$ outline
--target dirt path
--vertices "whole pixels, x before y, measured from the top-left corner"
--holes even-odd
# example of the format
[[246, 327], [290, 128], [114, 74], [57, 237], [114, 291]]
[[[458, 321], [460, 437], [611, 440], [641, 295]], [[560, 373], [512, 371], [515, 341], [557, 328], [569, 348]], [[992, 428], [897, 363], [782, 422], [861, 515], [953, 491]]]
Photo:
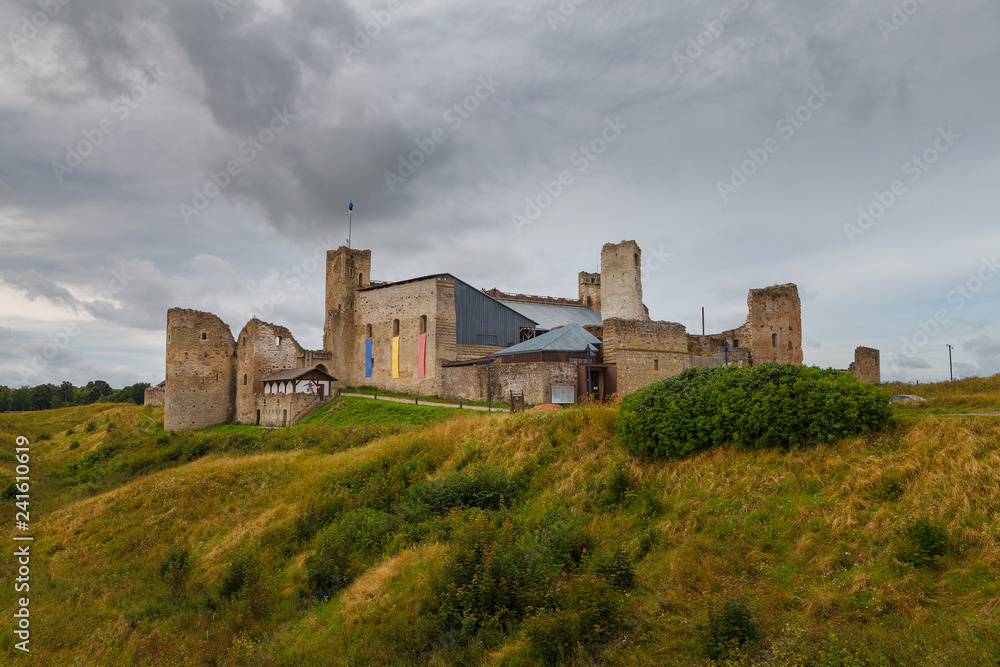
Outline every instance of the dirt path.
[[[488, 411], [489, 407], [483, 406], [462, 405], [455, 403], [443, 403], [428, 401], [420, 403], [418, 398], [416, 404], [426, 406], [473, 410]], [[369, 394], [347, 393], [341, 393], [340, 396], [349, 397], [355, 397], [409, 404], [414, 404], [414, 399], [391, 397], [377, 397]], [[493, 412], [504, 412], [506, 411], [498, 407], [494, 407]]]

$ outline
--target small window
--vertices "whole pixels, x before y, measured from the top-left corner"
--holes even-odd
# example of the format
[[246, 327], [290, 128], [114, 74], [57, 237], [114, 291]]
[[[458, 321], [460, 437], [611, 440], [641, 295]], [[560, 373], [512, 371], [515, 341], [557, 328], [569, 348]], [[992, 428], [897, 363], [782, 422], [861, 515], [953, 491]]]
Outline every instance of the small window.
[[590, 280], [591, 284], [595, 284], [596, 280], [595, 278], [591, 278]]
[[368, 323], [367, 328], [367, 338], [370, 338], [369, 339], [373, 337], [373, 325]]
[[658, 359], [654, 359], [654, 370], [658, 371], [659, 370], [659, 366]]
[[734, 339], [733, 342], [733, 348], [738, 348], [739, 346], [739, 341], [738, 339]]
[[275, 340], [275, 344], [276, 346], [280, 346], [282, 340], [280, 336], [276, 336]]
[[243, 379], [243, 384], [245, 387], [248, 383], [248, 375], [246, 374], [244, 374]]
[[591, 296], [587, 296], [586, 299], [586, 306], [589, 307], [592, 305], [592, 298]]
[[218, 381], [221, 377], [221, 373], [217, 372], [216, 380]]
[[427, 316], [423, 315], [420, 319], [420, 334], [426, 334], [427, 330]]
[[772, 337], [772, 347], [777, 347], [778, 338], [778, 334], [773, 332]]
[[200, 338], [202, 341], [206, 341], [207, 339], [207, 332], [201, 332], [200, 337]]
[[171, 334], [168, 333], [166, 337], [166, 341], [169, 345], [171, 342]]
[[363, 273], [359, 272], [358, 277], [358, 285], [359, 287], [363, 286]]
[[393, 322], [393, 337], [395, 337], [399, 336], [400, 327], [400, 323], [399, 319], [394, 319]]
[[634, 260], [636, 268], [640, 268], [640, 257], [638, 253], [634, 253]]

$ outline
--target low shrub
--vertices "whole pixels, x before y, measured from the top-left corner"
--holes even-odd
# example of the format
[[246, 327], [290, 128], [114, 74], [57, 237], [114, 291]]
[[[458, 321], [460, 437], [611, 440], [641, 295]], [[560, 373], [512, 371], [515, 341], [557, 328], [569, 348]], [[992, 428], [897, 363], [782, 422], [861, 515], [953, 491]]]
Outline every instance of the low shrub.
[[703, 636], [703, 647], [709, 658], [716, 659], [724, 658], [734, 649], [753, 648], [760, 642], [761, 632], [752, 612], [745, 601], [738, 599], [731, 599], [724, 602], [721, 608], [710, 611], [708, 623]]
[[166, 582], [172, 593], [176, 595], [181, 593], [190, 574], [191, 563], [190, 552], [187, 548], [177, 548], [169, 551], [165, 556], [159, 567], [159, 575]]
[[905, 528], [902, 542], [897, 549], [897, 557], [902, 561], [916, 567], [925, 567], [933, 569], [940, 569], [943, 565], [943, 559], [947, 556], [949, 549], [949, 537], [945, 528], [929, 519], [922, 517], [913, 521]]
[[316, 540], [316, 551], [305, 560], [306, 587], [309, 594], [321, 600], [327, 600], [352, 582], [355, 574], [349, 547], [339, 534], [337, 526], [330, 526], [318, 534]]
[[259, 557], [253, 547], [246, 546], [239, 549], [232, 555], [229, 565], [224, 573], [220, 588], [220, 596], [224, 599], [231, 599], [252, 588], [261, 580], [262, 568]]
[[752, 449], [770, 447], [788, 449], [833, 441], [838, 438], [883, 429], [891, 423], [892, 415], [886, 392], [873, 385], [863, 384], [847, 372], [786, 364], [768, 363], [753, 367], [692, 368], [675, 377], [659, 381], [640, 389], [622, 400], [616, 424], [622, 442], [632, 454], [678, 458], [714, 446], [729, 445]]

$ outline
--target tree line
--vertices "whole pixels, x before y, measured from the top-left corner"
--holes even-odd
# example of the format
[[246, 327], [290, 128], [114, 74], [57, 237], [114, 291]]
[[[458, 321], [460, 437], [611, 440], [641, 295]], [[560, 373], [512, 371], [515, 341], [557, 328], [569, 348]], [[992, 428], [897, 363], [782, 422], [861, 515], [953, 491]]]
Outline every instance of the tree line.
[[144, 402], [144, 392], [150, 383], [139, 383], [116, 390], [103, 380], [89, 381], [85, 386], [78, 387], [66, 380], [59, 385], [44, 384], [33, 387], [26, 386], [13, 389], [0, 384], [0, 412], [41, 410], [72, 406], [87, 405], [98, 402], [133, 403], [141, 406]]

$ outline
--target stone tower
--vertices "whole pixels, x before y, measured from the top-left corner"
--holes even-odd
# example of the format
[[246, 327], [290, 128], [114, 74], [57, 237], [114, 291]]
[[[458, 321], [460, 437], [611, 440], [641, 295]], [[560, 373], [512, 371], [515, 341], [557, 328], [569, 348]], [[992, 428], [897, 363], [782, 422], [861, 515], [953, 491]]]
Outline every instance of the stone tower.
[[327, 252], [326, 299], [326, 313], [324, 329], [324, 350], [332, 353], [330, 372], [343, 380], [350, 382], [354, 368], [355, 306], [358, 290], [370, 287], [371, 251], [352, 249], [343, 246]]
[[601, 312], [601, 274], [597, 273], [579, 272], [579, 298], [582, 305], [597, 312]]
[[748, 306], [749, 312], [744, 337], [748, 337], [754, 363], [772, 362], [798, 364], [803, 364], [801, 316], [801, 305], [796, 284], [782, 285], [750, 290], [748, 297]]
[[603, 319], [618, 318], [630, 320], [648, 321], [649, 317], [642, 301], [641, 268], [641, 250], [635, 241], [624, 241], [618, 244], [607, 244], [602, 248], [600, 281], [601, 299], [601, 313]]
[[189, 309], [171, 308], [167, 314], [166, 376], [164, 430], [182, 430], [195, 429], [232, 420], [235, 408], [235, 393], [236, 345], [229, 327], [213, 314]]

